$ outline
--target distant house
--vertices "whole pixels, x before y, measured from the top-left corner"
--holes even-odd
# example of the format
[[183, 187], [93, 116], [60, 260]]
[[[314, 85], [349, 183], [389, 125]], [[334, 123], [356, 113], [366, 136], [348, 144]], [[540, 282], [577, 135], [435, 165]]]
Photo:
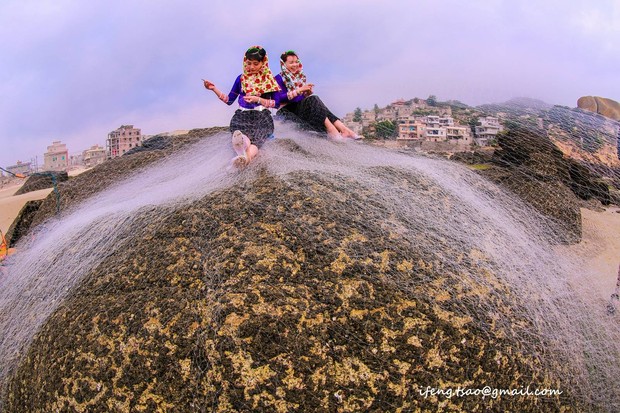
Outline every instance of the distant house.
[[35, 171], [33, 167], [32, 162], [26, 162], [16, 161], [18, 162], [14, 165], [9, 166], [5, 168], [8, 172], [12, 174], [16, 174], [29, 175]]
[[69, 157], [67, 148], [65, 144], [61, 143], [61, 141], [54, 141], [51, 145], [47, 147], [47, 152], [44, 153], [44, 160], [43, 171], [67, 171], [69, 164]]
[[452, 125], [446, 127], [446, 140], [451, 143], [456, 143], [460, 144], [471, 145], [473, 141], [470, 131], [470, 128], [465, 126], [456, 126]]
[[83, 165], [88, 168], [93, 167], [105, 161], [107, 157], [105, 148], [98, 145], [95, 145], [90, 148], [83, 151], [82, 155], [83, 161]]
[[480, 125], [475, 127], [475, 137], [474, 141], [480, 146], [487, 146], [490, 140], [495, 139], [498, 133], [503, 130], [503, 129], [499, 122], [499, 119], [496, 117], [487, 116], [487, 117], [479, 119]]
[[425, 124], [415, 117], [400, 117], [398, 123], [398, 140], [421, 140], [425, 139], [425, 132], [426, 128]]
[[123, 155], [130, 149], [138, 146], [142, 146], [143, 137], [141, 134], [141, 130], [133, 127], [133, 125], [122, 125], [117, 129], [109, 133], [106, 142], [106, 152], [107, 158], [115, 158]]
[[446, 140], [446, 132], [445, 127], [443, 127], [440, 121], [440, 116], [430, 115], [426, 117], [425, 123], [426, 123], [425, 137], [427, 141], [436, 142], [442, 142]]

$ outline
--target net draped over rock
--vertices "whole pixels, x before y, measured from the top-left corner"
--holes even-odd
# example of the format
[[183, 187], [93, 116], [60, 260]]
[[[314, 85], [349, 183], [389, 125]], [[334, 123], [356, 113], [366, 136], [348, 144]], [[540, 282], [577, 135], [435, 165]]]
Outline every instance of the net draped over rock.
[[[544, 215], [452, 162], [402, 154], [376, 159], [377, 148], [336, 144], [305, 137], [269, 143], [263, 157], [231, 183], [175, 203], [158, 202], [154, 195], [128, 212], [126, 224], [114, 227], [112, 248], [78, 278], [29, 343], [9, 379], [3, 406], [7, 412], [52, 411], [288, 411], [430, 411], [440, 405], [447, 411], [580, 411], [592, 401], [587, 389], [569, 386], [589, 382], [581, 376], [592, 352], [588, 340], [574, 331], [587, 321], [571, 316], [570, 290], [556, 276], [564, 267], [545, 251], [545, 238], [534, 229]], [[565, 390], [560, 397], [422, 397], [420, 390], [429, 387], [518, 389], [527, 386]], [[77, 177], [64, 201], [67, 209], [77, 208], [84, 200]], [[103, 242], [90, 236], [87, 223], [81, 244]], [[151, 158], [148, 153], [137, 153], [122, 163]], [[80, 179], [95, 180], [96, 170]], [[156, 168], [136, 176], [152, 177]], [[168, 159], [170, 169], [181, 160]], [[208, 138], [228, 142], [229, 136]]]

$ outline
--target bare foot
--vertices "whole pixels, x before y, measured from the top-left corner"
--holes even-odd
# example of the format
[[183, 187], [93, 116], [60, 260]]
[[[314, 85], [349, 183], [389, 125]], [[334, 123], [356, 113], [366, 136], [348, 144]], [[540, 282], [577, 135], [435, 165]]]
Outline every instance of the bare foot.
[[232, 137], [232, 146], [236, 153], [240, 156], [247, 157], [246, 150], [249, 145], [247, 145], [248, 140], [246, 136], [240, 130], [234, 130]]

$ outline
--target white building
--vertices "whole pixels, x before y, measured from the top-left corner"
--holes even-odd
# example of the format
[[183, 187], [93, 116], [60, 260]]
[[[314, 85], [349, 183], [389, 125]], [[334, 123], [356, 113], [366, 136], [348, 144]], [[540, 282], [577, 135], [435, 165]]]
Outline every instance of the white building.
[[446, 130], [446, 138], [448, 142], [453, 143], [469, 145], [473, 144], [473, 140], [470, 132], [470, 128], [465, 126], [449, 126], [445, 128]]
[[69, 164], [69, 160], [68, 151], [66, 145], [58, 141], [54, 141], [51, 145], [47, 147], [47, 152], [44, 153], [44, 162], [43, 171], [67, 171]]
[[499, 118], [495, 117], [488, 116], [484, 118], [479, 118], [480, 125], [475, 127], [475, 142], [480, 146], [487, 146], [489, 141], [495, 139], [498, 133], [503, 130], [503, 129], [499, 122]]
[[100, 164], [106, 160], [106, 150], [102, 147], [98, 145], [93, 145], [92, 147], [84, 151], [83, 152], [83, 162], [84, 166], [88, 168], [93, 167]]
[[5, 168], [9, 173], [14, 174], [30, 175], [31, 173], [36, 172], [35, 168], [33, 166], [32, 162], [26, 162], [16, 161], [18, 162], [14, 165], [9, 166]]

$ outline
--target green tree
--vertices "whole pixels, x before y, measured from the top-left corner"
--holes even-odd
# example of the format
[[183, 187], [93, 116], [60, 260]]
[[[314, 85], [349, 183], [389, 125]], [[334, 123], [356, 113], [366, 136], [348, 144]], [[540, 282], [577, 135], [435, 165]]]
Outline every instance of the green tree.
[[378, 114], [379, 114], [380, 110], [380, 109], [377, 104], [374, 104], [374, 106], [373, 110], [375, 114], [375, 119]]
[[396, 126], [393, 122], [389, 120], [377, 122], [375, 126], [376, 130], [376, 138], [391, 139], [396, 138], [397, 134], [397, 130]]
[[433, 106], [433, 107], [437, 105], [437, 97], [434, 95], [430, 95], [426, 100], [426, 101], [429, 106]]
[[362, 120], [362, 112], [361, 108], [357, 107], [354, 111], [353, 119], [351, 119], [355, 122], [361, 122]]

